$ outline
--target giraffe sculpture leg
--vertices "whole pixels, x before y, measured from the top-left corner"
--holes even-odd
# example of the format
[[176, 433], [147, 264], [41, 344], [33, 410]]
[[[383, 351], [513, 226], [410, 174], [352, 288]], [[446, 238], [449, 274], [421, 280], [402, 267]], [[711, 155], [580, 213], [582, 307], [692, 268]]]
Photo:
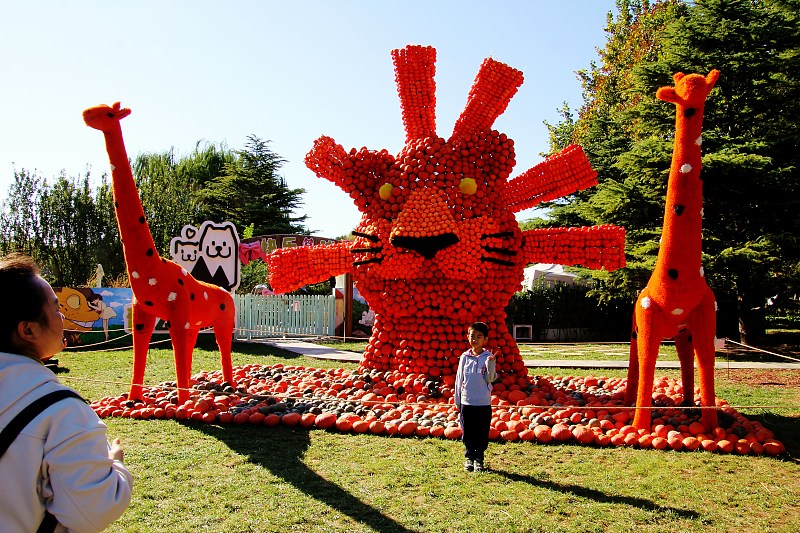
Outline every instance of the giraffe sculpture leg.
[[187, 329], [176, 324], [172, 324], [170, 331], [175, 361], [177, 388], [178, 386], [178, 401], [180, 405], [190, 399], [190, 378], [192, 366], [192, 354], [196, 341], [199, 330], [195, 328]]
[[700, 305], [690, 317], [690, 328], [693, 333], [693, 344], [698, 363], [698, 376], [700, 384], [700, 392], [702, 411], [701, 421], [705, 427], [709, 431], [718, 426], [718, 418], [716, 409], [707, 409], [716, 406], [716, 400], [714, 384], [715, 356], [716, 308], [715, 298], [711, 290], [708, 288]]
[[141, 399], [149, 345], [156, 322], [156, 317], [147, 311], [145, 305], [135, 300], [133, 307], [133, 344], [134, 350], [132, 383], [128, 396], [129, 400]]
[[624, 402], [627, 405], [635, 405], [636, 399], [636, 393], [639, 381], [639, 377], [638, 337], [635, 313], [633, 319], [631, 340], [629, 350], [629, 363], [627, 377], [627, 385]]
[[216, 342], [220, 352], [220, 358], [224, 381], [235, 387], [235, 383], [233, 377], [231, 356], [234, 324], [232, 321], [224, 320], [214, 325], [214, 331]]
[[636, 401], [636, 409], [632, 425], [637, 429], [649, 430], [651, 423], [651, 413], [653, 385], [655, 374], [655, 367], [659, 349], [662, 339], [661, 330], [658, 326], [661, 311], [656, 307], [644, 308], [641, 303], [637, 303], [635, 313], [637, 328], [637, 337], [636, 341], [638, 353], [638, 383]]
[[688, 407], [694, 405], [694, 362], [695, 354], [693, 342], [693, 337], [690, 330], [687, 328], [674, 337], [676, 349], [681, 369], [681, 377], [684, 394], [684, 399], [681, 406]]

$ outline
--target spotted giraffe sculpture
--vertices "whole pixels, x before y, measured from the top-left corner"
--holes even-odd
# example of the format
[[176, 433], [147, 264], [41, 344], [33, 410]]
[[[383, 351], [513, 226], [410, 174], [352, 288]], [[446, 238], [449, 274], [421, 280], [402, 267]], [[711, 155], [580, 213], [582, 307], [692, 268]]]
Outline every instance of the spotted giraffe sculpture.
[[[720, 73], [713, 69], [708, 75], [678, 73], [673, 76], [675, 86], [658, 88], [656, 98], [676, 104], [676, 131], [673, 154], [668, 182], [665, 214], [660, 247], [655, 267], [647, 285], [640, 295], [635, 306], [626, 397], [627, 404], [632, 404], [635, 396], [636, 410], [633, 426], [638, 429], [650, 429], [652, 397], [656, 359], [662, 339], [674, 338], [680, 363], [686, 406], [694, 405], [694, 355], [697, 357], [700, 386], [701, 406], [715, 406], [714, 375], [716, 312], [716, 300], [705, 280], [701, 262], [702, 220], [701, 135], [705, 101]], [[717, 411], [703, 408], [701, 421], [708, 431], [717, 425]]]
[[207, 327], [213, 327], [220, 354], [224, 379], [234, 386], [231, 359], [232, 334], [235, 322], [235, 306], [231, 294], [219, 287], [195, 279], [180, 265], [159, 256], [146, 221], [124, 144], [120, 121], [131, 112], [116, 103], [111, 107], [102, 105], [86, 109], [82, 115], [87, 125], [103, 132], [111, 166], [115, 208], [129, 278], [134, 296], [133, 311], [133, 335], [134, 353], [133, 376], [128, 399], [140, 399], [141, 395], [149, 345], [157, 318], [161, 318], [168, 322], [174, 353], [179, 402], [183, 403], [190, 398], [189, 382], [192, 366], [192, 355], [199, 331]]

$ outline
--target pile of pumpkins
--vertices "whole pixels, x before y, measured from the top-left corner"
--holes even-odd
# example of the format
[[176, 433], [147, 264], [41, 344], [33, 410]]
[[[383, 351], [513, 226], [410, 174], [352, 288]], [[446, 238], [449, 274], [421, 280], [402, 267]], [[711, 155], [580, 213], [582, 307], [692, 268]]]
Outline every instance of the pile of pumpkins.
[[[192, 398], [180, 405], [174, 381], [145, 389], [142, 400], [128, 400], [126, 395], [102, 398], [90, 404], [100, 417], [123, 417], [135, 419], [171, 419], [223, 424], [279, 425], [391, 436], [459, 439], [462, 435], [458, 412], [453, 403], [453, 378], [448, 376], [436, 381], [422, 374], [411, 375], [387, 371], [356, 372], [343, 369], [324, 369], [296, 366], [252, 364], [234, 368], [235, 388], [223, 381], [221, 372], [203, 372], [192, 377]], [[780, 455], [786, 449], [772, 432], [757, 421], [750, 421], [722, 400], [716, 400], [721, 426], [707, 430], [699, 421], [699, 411], [678, 408], [685, 400], [680, 381], [665, 377], [657, 379], [654, 385], [654, 409], [650, 431], [631, 427], [633, 408], [622, 405], [627, 381], [623, 378], [560, 376], [534, 376], [528, 380], [506, 380], [495, 385], [493, 392], [493, 415], [489, 435], [491, 440], [572, 443], [601, 446], [636, 446], [642, 448], [691, 451], [698, 450], [723, 453]]]

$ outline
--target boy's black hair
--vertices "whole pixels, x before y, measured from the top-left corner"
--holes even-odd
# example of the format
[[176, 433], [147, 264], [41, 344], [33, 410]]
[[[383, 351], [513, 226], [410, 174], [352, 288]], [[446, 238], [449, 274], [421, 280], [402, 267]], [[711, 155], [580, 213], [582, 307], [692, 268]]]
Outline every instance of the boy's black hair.
[[487, 338], [489, 334], [489, 328], [487, 324], [483, 322], [475, 322], [470, 325], [468, 329], [477, 331], [481, 333]]

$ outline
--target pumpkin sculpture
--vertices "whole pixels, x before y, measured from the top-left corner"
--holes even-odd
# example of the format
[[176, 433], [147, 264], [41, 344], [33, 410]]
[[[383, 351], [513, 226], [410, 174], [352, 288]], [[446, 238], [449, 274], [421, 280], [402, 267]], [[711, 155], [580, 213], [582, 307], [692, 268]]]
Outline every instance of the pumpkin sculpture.
[[271, 286], [281, 293], [349, 272], [376, 316], [361, 367], [437, 377], [454, 375], [468, 323], [481, 319], [490, 326], [489, 349], [497, 353], [497, 371], [509, 385], [518, 380], [525, 383], [527, 371], [505, 323], [505, 308], [512, 294], [520, 288], [524, 267], [532, 261], [611, 269], [624, 267], [624, 229], [612, 226], [542, 229], [521, 231], [513, 213], [596, 184], [596, 176], [580, 147], [572, 145], [515, 178], [509, 180], [515, 161], [514, 141], [491, 127], [502, 113], [524, 79], [521, 72], [493, 59], [484, 60], [451, 137], [437, 137], [435, 119], [435, 48], [412, 45], [392, 52], [406, 135], [405, 146], [396, 157], [383, 150], [346, 150], [327, 135], [319, 138], [304, 160], [308, 167], [349, 194], [363, 215], [351, 242], [274, 250], [267, 258]]

